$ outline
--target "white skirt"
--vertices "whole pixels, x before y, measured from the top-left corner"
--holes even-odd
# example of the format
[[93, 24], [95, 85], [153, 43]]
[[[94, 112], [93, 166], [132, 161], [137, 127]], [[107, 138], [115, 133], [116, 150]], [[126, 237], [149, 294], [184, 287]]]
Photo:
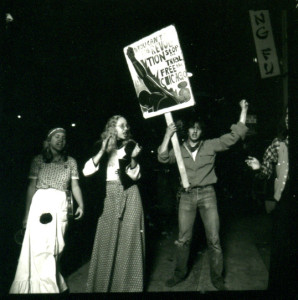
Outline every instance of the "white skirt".
[[[35, 293], [60, 293], [66, 290], [67, 286], [58, 268], [58, 261], [64, 247], [64, 236], [67, 225], [67, 204], [65, 192], [54, 189], [38, 189], [33, 197], [28, 217], [27, 226], [18, 263], [16, 274], [10, 290], [10, 294]], [[40, 222], [41, 215], [46, 213], [50, 214], [52, 218], [50, 222], [44, 224]]]

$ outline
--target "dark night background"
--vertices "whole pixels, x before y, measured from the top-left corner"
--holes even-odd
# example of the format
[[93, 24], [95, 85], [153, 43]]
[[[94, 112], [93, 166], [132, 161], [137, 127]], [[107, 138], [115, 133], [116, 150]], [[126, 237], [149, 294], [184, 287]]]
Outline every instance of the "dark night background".
[[[228, 131], [231, 124], [237, 121], [240, 112], [239, 101], [244, 98], [250, 103], [249, 114], [257, 115], [258, 122], [255, 128], [255, 133], [248, 136], [245, 143], [218, 157], [219, 193], [223, 185], [231, 195], [249, 192], [239, 189], [244, 178], [251, 178], [251, 173], [244, 167], [244, 159], [248, 153], [261, 159], [264, 151], [276, 134], [276, 126], [283, 112], [282, 76], [261, 80], [258, 65], [252, 60], [256, 55], [248, 10], [269, 9], [272, 27], [278, 58], [282, 58], [281, 11], [287, 9], [288, 15], [289, 49], [289, 87], [290, 125], [295, 132], [294, 95], [296, 72], [293, 68], [297, 47], [297, 14], [294, 1], [238, 1], [234, 0], [198, 1], [120, 1], [86, 0], [58, 1], [54, 0], [34, 1], [2, 1], [1, 22], [1, 38], [0, 77], [1, 83], [0, 123], [1, 155], [0, 163], [1, 173], [1, 230], [3, 234], [2, 253], [10, 253], [1, 269], [1, 284], [5, 293], [13, 278], [19, 249], [13, 242], [13, 233], [20, 228], [24, 209], [30, 159], [41, 150], [42, 142], [51, 127], [62, 126], [68, 130], [69, 153], [77, 159], [81, 171], [94, 143], [99, 137], [108, 118], [116, 114], [124, 115], [131, 125], [133, 135], [143, 147], [142, 158], [143, 176], [141, 187], [146, 212], [150, 213], [157, 200], [158, 179], [163, 169], [156, 160], [156, 149], [162, 140], [166, 124], [163, 116], [147, 119], [143, 119], [123, 52], [124, 47], [173, 23], [176, 27], [188, 71], [193, 74], [190, 81], [197, 106], [173, 113], [174, 120], [183, 117], [192, 111], [202, 115], [210, 129], [209, 136], [217, 136]], [[72, 229], [74, 250], [77, 259], [73, 267], [65, 267], [69, 274], [89, 257], [92, 242], [84, 242], [83, 252], [77, 247], [89, 233], [91, 241], [93, 234], [90, 224], [94, 224], [92, 193], [88, 192], [88, 182], [81, 177], [81, 187], [85, 196], [86, 216], [80, 225], [74, 223]], [[253, 204], [243, 198], [241, 210], [254, 210]], [[8, 11], [15, 18], [11, 24], [5, 24], [5, 15]], [[292, 166], [297, 164], [293, 155]], [[70, 127], [73, 122], [77, 127]]]

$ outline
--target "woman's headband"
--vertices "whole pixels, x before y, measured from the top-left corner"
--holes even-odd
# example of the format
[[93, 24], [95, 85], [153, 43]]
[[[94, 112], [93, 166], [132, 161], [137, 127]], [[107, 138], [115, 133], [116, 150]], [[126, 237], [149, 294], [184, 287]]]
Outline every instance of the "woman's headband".
[[47, 138], [49, 138], [55, 133], [59, 131], [64, 132], [65, 134], [65, 129], [61, 128], [56, 128], [51, 130], [50, 130], [48, 134]]

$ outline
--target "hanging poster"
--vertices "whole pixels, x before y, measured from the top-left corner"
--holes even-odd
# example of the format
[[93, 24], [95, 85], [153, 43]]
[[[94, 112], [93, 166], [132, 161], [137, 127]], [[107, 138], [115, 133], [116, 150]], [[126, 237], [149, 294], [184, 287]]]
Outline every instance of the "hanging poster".
[[144, 118], [148, 118], [192, 106], [195, 104], [189, 80], [186, 69], [182, 51], [175, 27], [171, 25], [144, 38], [124, 48], [124, 53], [129, 69], [136, 92], [141, 110]]
[[249, 12], [253, 34], [257, 55], [260, 71], [261, 77], [266, 78], [275, 76], [280, 75], [280, 71], [278, 59], [274, 42], [273, 34], [268, 10], [264, 10], [256, 11], [250, 10]]

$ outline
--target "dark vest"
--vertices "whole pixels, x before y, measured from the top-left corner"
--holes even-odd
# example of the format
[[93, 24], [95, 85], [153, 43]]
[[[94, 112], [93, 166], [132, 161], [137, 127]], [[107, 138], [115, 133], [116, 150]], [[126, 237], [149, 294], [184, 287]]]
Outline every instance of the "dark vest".
[[[124, 150], [126, 154], [123, 158], [118, 160], [119, 162], [119, 175], [120, 181], [123, 186], [124, 190], [128, 189], [130, 187], [135, 184], [137, 182], [133, 180], [127, 175], [125, 170], [130, 163], [131, 159], [131, 154], [135, 146], [136, 145], [134, 141], [129, 141], [125, 146]], [[101, 166], [100, 168], [102, 171], [102, 175], [104, 180], [106, 181], [106, 173], [108, 162], [109, 156], [106, 152], [100, 162]], [[99, 150], [101, 146], [101, 143], [98, 148], [96, 154]]]

